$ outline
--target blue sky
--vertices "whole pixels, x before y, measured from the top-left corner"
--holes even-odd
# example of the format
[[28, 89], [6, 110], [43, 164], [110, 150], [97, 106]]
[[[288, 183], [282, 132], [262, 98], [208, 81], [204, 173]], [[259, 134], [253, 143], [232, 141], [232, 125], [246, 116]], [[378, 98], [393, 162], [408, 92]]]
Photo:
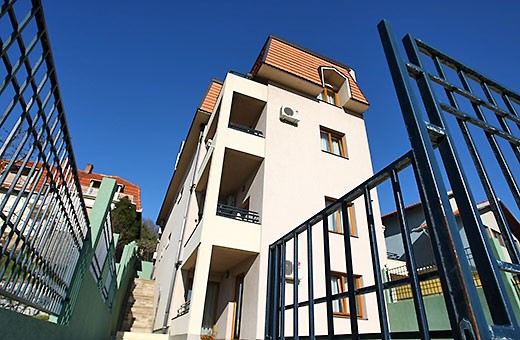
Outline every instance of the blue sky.
[[211, 78], [223, 79], [228, 70], [249, 72], [267, 37], [271, 33], [354, 67], [360, 86], [372, 105], [365, 115], [374, 167], [377, 171], [410, 148], [376, 26], [382, 18], [389, 19], [399, 39], [409, 32], [512, 89], [520, 89], [519, 67], [520, 49], [518, 45], [520, 4], [516, 1], [349, 1], [312, 2], [304, 1], [128, 1], [44, 1], [45, 13], [78, 168], [84, 168], [87, 163], [94, 163], [96, 172], [120, 176], [141, 186], [144, 217], [155, 219], [162, 203], [179, 147]]

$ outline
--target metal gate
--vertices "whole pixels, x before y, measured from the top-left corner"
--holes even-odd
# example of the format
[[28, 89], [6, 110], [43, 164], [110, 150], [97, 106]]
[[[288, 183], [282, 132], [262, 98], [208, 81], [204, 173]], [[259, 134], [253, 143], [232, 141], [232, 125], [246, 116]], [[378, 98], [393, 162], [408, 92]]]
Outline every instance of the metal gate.
[[[520, 207], [520, 191], [517, 183], [520, 157], [520, 120], [517, 111], [520, 106], [520, 96], [409, 34], [403, 40], [407, 61], [401, 55], [399, 46], [387, 22], [382, 21], [378, 27], [411, 144], [411, 150], [366, 181], [315, 215], [270, 246], [265, 334], [266, 339], [326, 338], [331, 339], [420, 339], [441, 338], [468, 339], [520, 339], [520, 332], [515, 312], [519, 311], [518, 300], [512, 299], [508, 281], [518, 282], [520, 271], [518, 241], [510, 227], [515, 215], [503, 205], [505, 200], [516, 213]], [[404, 251], [407, 275], [391, 280], [384, 276], [383, 267], [386, 256], [382, 252], [376, 225], [380, 216], [374, 213], [372, 198], [379, 186], [390, 182]], [[364, 201], [372, 262], [373, 284], [361, 286], [355, 277], [348, 214], [348, 206], [357, 199]], [[421, 202], [435, 262], [434, 270], [422, 271], [418, 268], [401, 185], [416, 185]], [[339, 212], [344, 226], [343, 241], [346, 289], [341, 292], [334, 291], [331, 282], [331, 248], [328, 229], [328, 217]], [[388, 291], [407, 285], [413, 304], [412, 313], [408, 316], [417, 320], [417, 329], [394, 331], [389, 323], [388, 306]], [[421, 283], [433, 279], [440, 282], [449, 323], [446, 329], [430, 329]], [[505, 254], [496, 255], [479, 210], [474, 193], [483, 197], [496, 223]], [[360, 331], [361, 298], [373, 293], [377, 302], [378, 326], [368, 331]], [[286, 268], [286, 258], [294, 263], [306, 263], [306, 290], [302, 292], [298, 284], [286, 285], [286, 270], [294, 270], [292, 277], [297, 281], [299, 267]], [[334, 311], [339, 301], [348, 301], [350, 330], [341, 329], [334, 323]], [[327, 323], [325, 332], [318, 332], [316, 308], [324, 306], [327, 315], [318, 315]], [[403, 183], [402, 174], [405, 170], [413, 173], [414, 180]], [[315, 288], [317, 280], [324, 280], [324, 292], [318, 295]], [[323, 255], [324, 263], [315, 263], [312, 258], [318, 250]], [[458, 209], [451, 207], [450, 196]], [[313, 235], [319, 235], [319, 245]], [[480, 279], [477, 289], [476, 276]]]

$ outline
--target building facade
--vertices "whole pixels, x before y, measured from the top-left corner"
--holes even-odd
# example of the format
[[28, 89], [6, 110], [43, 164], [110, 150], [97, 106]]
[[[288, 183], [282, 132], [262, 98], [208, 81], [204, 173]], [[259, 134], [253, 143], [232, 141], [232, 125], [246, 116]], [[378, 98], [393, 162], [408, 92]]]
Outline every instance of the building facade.
[[[347, 66], [274, 36], [270, 36], [249, 74], [245, 76], [232, 72], [228, 73], [224, 81], [213, 80], [196, 113], [186, 139], [177, 158], [176, 166], [157, 220], [162, 230], [154, 273], [156, 282], [154, 331], [168, 330], [171, 339], [198, 339], [202, 336], [219, 339], [262, 339], [264, 335], [265, 301], [269, 245], [373, 173], [363, 114], [370, 105], [357, 84], [354, 71]], [[364, 219], [355, 216], [366, 216], [364, 203], [355, 201], [349, 208], [352, 243], [359, 251], [355, 251], [354, 266], [360, 287], [373, 283], [368, 233]], [[359, 330], [368, 332], [379, 327], [375, 297], [367, 296], [358, 302]], [[328, 216], [332, 251], [343, 252], [341, 213], [337, 212]], [[339, 259], [331, 259], [332, 270], [336, 273], [332, 283], [333, 291], [340, 292], [345, 290], [344, 278], [345, 266]], [[344, 300], [337, 300], [334, 305], [335, 323], [348, 330], [349, 314]], [[378, 222], [378, 238], [384, 258], [385, 251], [382, 225]], [[294, 285], [296, 280], [305, 292], [306, 281], [287, 277], [287, 284]], [[326, 332], [326, 325], [317, 318], [316, 332]], [[376, 217], [380, 216], [375, 192], [373, 196]], [[316, 307], [316, 315], [326, 308], [323, 304]], [[305, 276], [304, 265], [299, 264], [301, 276]], [[321, 254], [316, 253], [313, 259], [319, 263]]]
[[94, 165], [89, 163], [86, 166], [84, 170], [78, 170], [78, 174], [87, 211], [89, 214], [99, 191], [103, 178], [112, 178], [116, 180], [116, 191], [113, 198], [113, 203], [117, 202], [123, 197], [127, 197], [136, 208], [136, 212], [139, 218], [142, 216], [142, 210], [140, 196], [140, 186], [134, 184], [118, 176], [105, 175], [93, 172]]

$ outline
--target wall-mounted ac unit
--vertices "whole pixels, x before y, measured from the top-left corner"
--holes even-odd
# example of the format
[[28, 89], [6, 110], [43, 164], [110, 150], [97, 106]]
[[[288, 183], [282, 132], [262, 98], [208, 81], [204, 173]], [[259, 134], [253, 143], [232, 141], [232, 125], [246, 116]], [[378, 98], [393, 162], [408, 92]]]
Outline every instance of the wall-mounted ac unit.
[[[295, 267], [292, 261], [288, 260], [286, 260], [285, 265], [285, 279], [288, 281], [294, 281], [294, 275]], [[301, 262], [298, 262], [298, 280], [299, 282], [302, 278], [302, 273]]]
[[286, 106], [282, 106], [280, 112], [280, 119], [287, 122], [294, 123], [298, 123], [300, 120], [298, 111], [293, 108]]

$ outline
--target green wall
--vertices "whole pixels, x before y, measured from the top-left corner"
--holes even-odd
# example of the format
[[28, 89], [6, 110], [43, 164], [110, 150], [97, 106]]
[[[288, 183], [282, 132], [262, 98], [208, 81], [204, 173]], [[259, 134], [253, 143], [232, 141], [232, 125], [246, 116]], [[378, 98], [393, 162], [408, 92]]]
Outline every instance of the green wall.
[[138, 271], [138, 277], [141, 279], [151, 280], [153, 268], [153, 263], [151, 262], [145, 261], [141, 261], [141, 269], [142, 270]]
[[98, 285], [88, 269], [101, 231], [111, 203], [116, 184], [115, 180], [104, 178], [90, 216], [90, 236], [86, 239], [84, 248], [73, 281], [74, 293], [70, 295], [70, 302], [64, 307], [61, 318], [51, 317], [52, 320], [60, 320], [55, 322], [38, 319], [0, 308], [0, 319], [1, 339], [19, 339], [30, 340], [34, 339], [59, 340], [65, 339], [84, 340], [106, 340], [116, 332], [122, 320], [125, 304], [133, 279], [136, 275], [137, 261], [137, 243], [133, 242], [125, 246], [120, 262], [117, 266], [115, 282], [112, 291], [112, 308], [103, 301]]
[[[95, 281], [89, 271], [85, 276], [81, 287], [75, 307], [68, 325], [63, 325], [50, 322], [23, 315], [9, 310], [0, 309], [0, 327], [2, 330], [2, 339], [21, 339], [30, 340], [34, 339], [59, 340], [63, 339], [86, 340], [107, 340], [116, 329], [119, 315], [126, 297], [126, 292], [123, 286], [119, 289], [114, 300], [114, 306], [111, 311], [103, 301], [100, 295]], [[135, 274], [135, 266], [133, 271], [129, 269], [126, 274], [126, 290]]]

